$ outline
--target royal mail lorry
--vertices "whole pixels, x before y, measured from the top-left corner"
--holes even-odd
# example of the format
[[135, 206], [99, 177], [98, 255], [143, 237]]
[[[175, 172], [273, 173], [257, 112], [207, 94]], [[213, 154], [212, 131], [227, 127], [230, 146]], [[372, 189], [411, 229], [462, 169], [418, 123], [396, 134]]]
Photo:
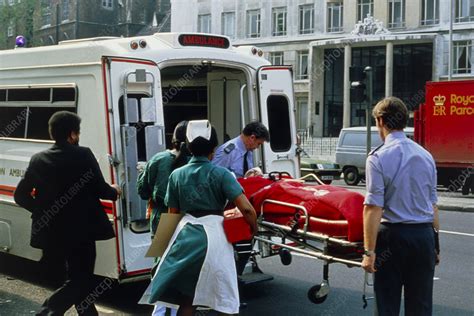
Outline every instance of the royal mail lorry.
[[245, 124], [253, 120], [260, 120], [269, 128], [271, 140], [255, 153], [255, 164], [266, 172], [285, 171], [295, 177], [299, 177], [294, 110], [294, 98], [291, 68], [284, 66], [271, 66], [259, 48], [249, 46], [232, 47], [228, 38], [209, 34], [187, 34], [162, 33], [154, 35], [132, 38], [95, 38], [62, 42], [54, 46], [31, 48], [19, 48], [0, 52], [0, 250], [18, 256], [34, 260], [40, 260], [41, 251], [29, 246], [31, 224], [30, 213], [16, 205], [13, 199], [13, 192], [24, 172], [32, 155], [51, 146], [48, 134], [48, 120], [55, 111], [64, 110], [75, 112], [82, 117], [81, 132], [81, 145], [92, 148], [107, 181], [123, 186], [124, 194], [118, 202], [102, 201], [116, 232], [116, 238], [97, 242], [98, 247], [95, 273], [122, 281], [146, 277], [153, 260], [144, 256], [150, 244], [149, 228], [146, 218], [146, 201], [141, 200], [136, 191], [137, 166], [168, 146], [175, 125], [182, 120], [209, 119], [218, 131], [219, 144], [238, 135]]
[[464, 194], [474, 183], [472, 179], [474, 175], [474, 80], [464, 81], [430, 82], [426, 83], [425, 103], [419, 106], [419, 110], [415, 112], [415, 140], [432, 154], [436, 163], [438, 174], [438, 184], [444, 185], [451, 192], [463, 187]]

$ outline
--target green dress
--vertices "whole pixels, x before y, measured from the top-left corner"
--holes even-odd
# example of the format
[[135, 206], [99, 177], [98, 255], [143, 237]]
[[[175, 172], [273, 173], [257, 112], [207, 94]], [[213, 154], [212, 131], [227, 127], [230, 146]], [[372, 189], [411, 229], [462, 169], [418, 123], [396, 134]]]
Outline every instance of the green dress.
[[[237, 276], [235, 270], [232, 247], [226, 239], [222, 226], [222, 217], [214, 216], [215, 222], [208, 215], [214, 215], [219, 212], [222, 214], [228, 200], [233, 201], [243, 193], [243, 189], [232, 174], [226, 169], [212, 164], [206, 157], [193, 157], [188, 164], [175, 170], [170, 177], [165, 203], [170, 207], [179, 209], [183, 213], [191, 213], [194, 217], [190, 222], [182, 219], [186, 224], [180, 226], [175, 233], [176, 237], [162, 258], [152, 282], [151, 287], [150, 303], [160, 302], [176, 304], [181, 295], [195, 297], [197, 285], [201, 272], [206, 255], [217, 256], [208, 252], [208, 244], [219, 244], [229, 251], [226, 255], [231, 257], [230, 261], [234, 266], [230, 277], [217, 280], [225, 284], [221, 288], [229, 289], [228, 285], [236, 283]], [[215, 226], [210, 229], [211, 235], [208, 235], [206, 224], [194, 224], [200, 220]], [[208, 306], [217, 310], [221, 305], [218, 301], [216, 306]], [[224, 313], [227, 305], [236, 306], [224, 301]], [[208, 240], [215, 236], [219, 236], [219, 240]], [[221, 272], [220, 267], [215, 266], [217, 273]]]

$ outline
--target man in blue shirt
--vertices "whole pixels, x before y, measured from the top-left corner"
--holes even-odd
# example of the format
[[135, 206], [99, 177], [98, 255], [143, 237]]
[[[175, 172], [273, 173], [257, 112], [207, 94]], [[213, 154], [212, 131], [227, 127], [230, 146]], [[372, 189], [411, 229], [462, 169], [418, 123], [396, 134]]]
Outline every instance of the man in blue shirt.
[[370, 154], [366, 163], [366, 179], [367, 193], [364, 204], [364, 243], [365, 251], [362, 266], [367, 272], [375, 273], [374, 286], [378, 315], [399, 315], [402, 287], [404, 288], [405, 315], [432, 315], [432, 303], [433, 281], [435, 264], [439, 259], [439, 245], [436, 241], [439, 228], [436, 185], [436, 170], [434, 161], [430, 153], [414, 142], [406, 137], [403, 131], [408, 119], [408, 111], [404, 103], [399, 98], [389, 97], [379, 102], [374, 108], [373, 113], [380, 136], [384, 143]]
[[253, 150], [257, 149], [257, 148], [270, 138], [268, 129], [261, 122], [251, 122], [245, 126], [240, 135], [219, 146], [212, 161], [213, 164], [226, 168], [235, 174], [236, 177], [243, 177], [248, 170], [254, 168], [253, 155]]

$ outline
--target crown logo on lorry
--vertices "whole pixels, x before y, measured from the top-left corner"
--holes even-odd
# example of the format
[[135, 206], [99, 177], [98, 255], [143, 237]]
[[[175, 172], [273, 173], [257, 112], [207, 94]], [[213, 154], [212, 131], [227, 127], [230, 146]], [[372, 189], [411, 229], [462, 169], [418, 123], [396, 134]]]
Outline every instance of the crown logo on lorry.
[[438, 95], [433, 97], [433, 101], [436, 107], [437, 106], [444, 106], [445, 100], [446, 102], [446, 97], [441, 95]]

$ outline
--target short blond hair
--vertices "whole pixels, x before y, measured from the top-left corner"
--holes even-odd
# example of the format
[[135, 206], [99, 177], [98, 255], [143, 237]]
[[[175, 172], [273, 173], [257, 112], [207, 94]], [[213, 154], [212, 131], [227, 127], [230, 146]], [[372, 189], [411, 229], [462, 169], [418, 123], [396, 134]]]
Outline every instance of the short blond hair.
[[391, 96], [383, 99], [377, 103], [372, 112], [372, 116], [375, 118], [383, 118], [383, 121], [389, 130], [402, 130], [406, 127], [409, 116], [407, 107], [401, 99]]

